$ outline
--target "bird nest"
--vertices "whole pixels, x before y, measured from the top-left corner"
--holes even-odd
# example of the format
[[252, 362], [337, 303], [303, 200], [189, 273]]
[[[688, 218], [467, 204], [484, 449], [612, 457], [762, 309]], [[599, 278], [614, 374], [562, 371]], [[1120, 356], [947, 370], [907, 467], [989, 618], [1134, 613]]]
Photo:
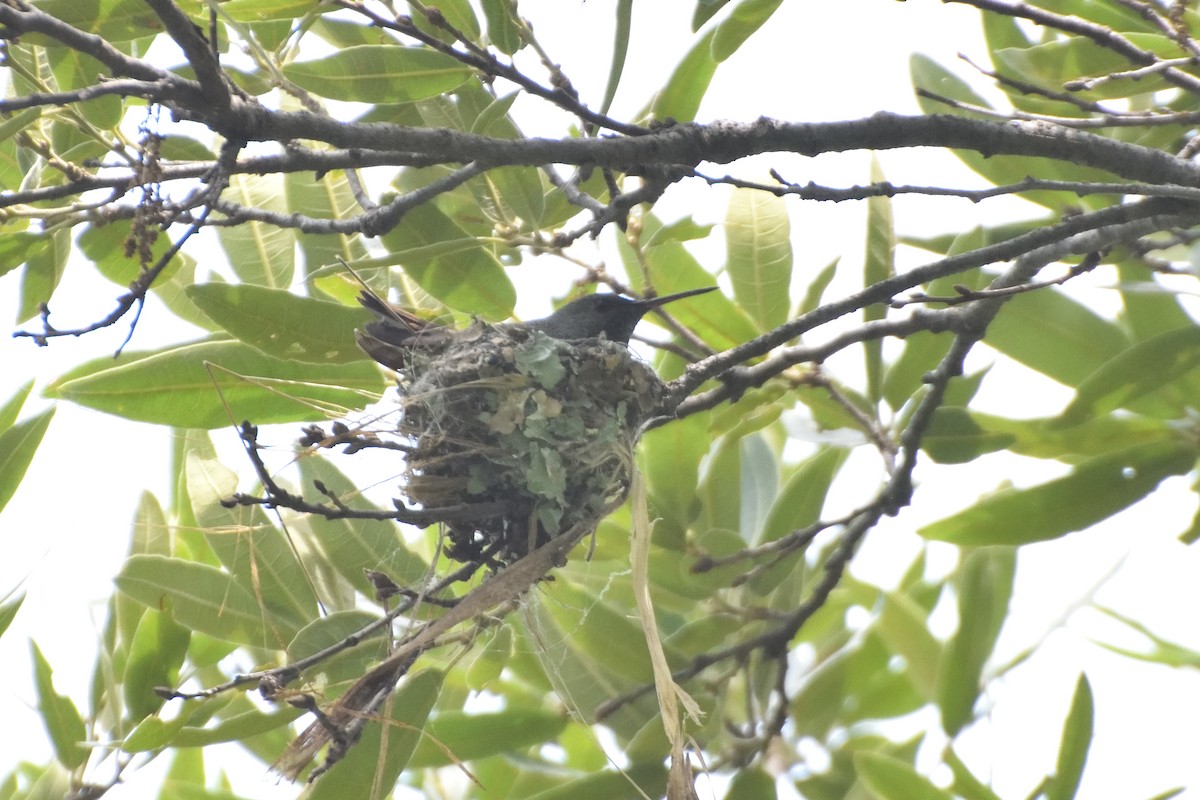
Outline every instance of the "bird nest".
[[488, 558], [502, 564], [516, 560], [535, 547], [579, 524], [593, 527], [628, 490], [633, 468], [633, 450], [638, 431], [662, 401], [665, 387], [650, 367], [633, 357], [625, 345], [601, 339], [563, 341], [528, 328], [477, 323], [434, 352], [413, 348], [410, 367], [400, 374], [401, 434], [411, 442], [404, 479], [408, 500], [426, 509], [486, 503], [503, 503], [503, 513], [466, 522], [448, 521], [448, 556], [465, 562]]

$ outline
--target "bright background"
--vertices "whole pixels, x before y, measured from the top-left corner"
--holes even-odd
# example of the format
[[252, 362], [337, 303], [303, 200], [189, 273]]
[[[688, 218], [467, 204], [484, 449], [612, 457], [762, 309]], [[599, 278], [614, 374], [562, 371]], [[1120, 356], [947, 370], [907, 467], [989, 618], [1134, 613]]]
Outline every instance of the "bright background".
[[[1148, 500], [1091, 530], [1022, 549], [1010, 616], [997, 650], [999, 665], [1038, 645], [1035, 655], [992, 685], [990, 723], [964, 734], [962, 752], [1002, 797], [1024, 797], [1052, 766], [1064, 716], [1079, 672], [1086, 671], [1096, 696], [1096, 734], [1080, 794], [1082, 798], [1144, 797], [1177, 785], [1200, 786], [1200, 678], [1196, 671], [1132, 664], [1095, 645], [1096, 639], [1134, 648], [1145, 647], [1092, 609], [1076, 607], [1090, 598], [1145, 623], [1159, 635], [1200, 651], [1194, 608], [1200, 608], [1200, 555], [1175, 541], [1196, 506], [1185, 479], [1170, 479]], [[125, 554], [134, 507], [143, 489], [165, 498], [169, 431], [92, 412], [63, 403], [18, 493], [0, 516], [0, 593], [27, 591], [25, 606], [0, 644], [4, 680], [0, 690], [0, 751], [10, 760], [44, 761], [50, 754], [34, 704], [28, 638], [35, 638], [55, 669], [55, 686], [84, 706], [106, 598]], [[854, 119], [882, 110], [917, 114], [908, 75], [908, 56], [919, 51], [969, 78], [960, 51], [980, 64], [988, 61], [973, 10], [930, 0], [843, 0], [832, 3], [788, 3], [717, 73], [698, 120], [752, 120], [762, 115], [795, 121]], [[900, 575], [920, 545], [912, 531], [1004, 483], [1031, 485], [1065, 471], [1054, 464], [1015, 459], [949, 468], [922, 463], [914, 506], [872, 533], [852, 566], [857, 575], [886, 586]], [[611, 3], [525, 0], [521, 7], [577, 88], [594, 106], [602, 96], [611, 52]], [[657, 85], [690, 44], [689, 10], [662, 3], [637, 5], [625, 85], [611, 112], [617, 118], [631, 116], [647, 102], [632, 77], [645, 72], [647, 86]], [[790, 204], [798, 280], [840, 256], [847, 276], [859, 276], [866, 204]], [[27, 339], [0, 338], [0, 399], [9, 397], [32, 376], [40, 387], [83, 360], [113, 353], [128, 330], [124, 321], [107, 330], [37, 348]], [[975, 205], [965, 200], [904, 197], [895, 201], [896, 229], [907, 234], [940, 233], [1032, 214], [1016, 200], [998, 199]], [[869, 154], [859, 152], [810, 158], [768, 155], [734, 168], [741, 177], [764, 178], [772, 166], [791, 181], [843, 186], [868, 182]], [[1071, 396], [1068, 390], [1013, 367], [999, 367], [987, 383], [993, 394], [979, 398], [1008, 415], [1042, 415], [1059, 411]], [[83, 265], [72, 264], [51, 307], [61, 328], [107, 315], [121, 289], [99, 279]], [[931, 151], [885, 151], [877, 157], [894, 183], [965, 186], [983, 185], [948, 153]], [[522, 267], [518, 312], [527, 318], [542, 315], [577, 275], [561, 262], [543, 258]], [[700, 222], [720, 223], [727, 193], [686, 181], [668, 192], [655, 211], [667, 220], [691, 214]], [[151, 299], [129, 349], [157, 348], [194, 334]], [[279, 785], [255, 763], [239, 775], [238, 790], [249, 796], [294, 796], [296, 787]], [[1102, 272], [1070, 287], [1083, 301], [1104, 309], [1115, 302]], [[19, 274], [0, 277], [0, 319], [15, 319]], [[527, 133], [556, 135], [559, 128], [530, 103], [519, 107]], [[147, 797], [156, 780], [136, 774], [110, 797]], [[715, 268], [724, 258], [718, 235], [694, 250], [703, 263]], [[604, 245], [584, 245], [585, 260], [616, 262]], [[229, 466], [245, 470], [230, 431], [224, 433]], [[930, 260], [914, 250], [897, 254], [900, 269]], [[31, 397], [26, 416], [46, 405]], [[931, 545], [931, 563], [938, 564], [939, 547]], [[852, 288], [851, 277], [830, 291]]]

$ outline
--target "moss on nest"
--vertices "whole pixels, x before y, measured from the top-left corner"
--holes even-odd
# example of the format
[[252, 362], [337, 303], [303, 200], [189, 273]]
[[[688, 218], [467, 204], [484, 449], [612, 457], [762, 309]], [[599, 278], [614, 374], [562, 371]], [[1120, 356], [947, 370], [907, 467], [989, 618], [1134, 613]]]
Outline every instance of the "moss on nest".
[[640, 426], [651, 416], [663, 397], [664, 385], [649, 367], [635, 358], [625, 345], [601, 339], [565, 341], [520, 326], [493, 326], [477, 323], [435, 352], [413, 351], [411, 365], [400, 377], [402, 412], [400, 431], [413, 444], [404, 474], [408, 500], [427, 509], [493, 501], [505, 502], [509, 510], [501, 516], [450, 524], [447, 554], [459, 560], [477, 560], [492, 544], [498, 547], [494, 560], [509, 563], [543, 542], [578, 524], [595, 526], [613, 501], [624, 496], [632, 473], [634, 443]]

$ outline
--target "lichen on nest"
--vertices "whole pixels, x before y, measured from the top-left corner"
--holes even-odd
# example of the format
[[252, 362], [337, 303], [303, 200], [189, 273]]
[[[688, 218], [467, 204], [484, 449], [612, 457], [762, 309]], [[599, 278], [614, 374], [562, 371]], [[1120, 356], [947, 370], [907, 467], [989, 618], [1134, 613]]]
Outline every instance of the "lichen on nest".
[[464, 561], [478, 560], [492, 550], [495, 563], [510, 563], [549, 539], [577, 525], [595, 526], [609, 507], [627, 492], [633, 468], [633, 450], [638, 431], [662, 401], [665, 389], [657, 375], [622, 344], [601, 339], [561, 340], [522, 326], [476, 324], [433, 351], [412, 349], [409, 367], [400, 374], [401, 414], [399, 431], [411, 444], [403, 480], [408, 501], [427, 509], [495, 501], [507, 504], [506, 514], [467, 522], [448, 522], [447, 556]]

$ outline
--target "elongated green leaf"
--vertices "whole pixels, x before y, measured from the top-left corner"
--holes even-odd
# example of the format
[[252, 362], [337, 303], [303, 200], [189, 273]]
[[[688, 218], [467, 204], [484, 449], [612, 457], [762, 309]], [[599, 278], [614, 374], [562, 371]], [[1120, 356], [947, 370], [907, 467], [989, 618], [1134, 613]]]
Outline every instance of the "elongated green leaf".
[[355, 343], [354, 330], [369, 320], [371, 315], [364, 309], [297, 296], [285, 290], [241, 284], [208, 283], [191, 285], [187, 291], [189, 298], [216, 323], [232, 335], [266, 354], [277, 358], [322, 364], [346, 363], [368, 359]]
[[4, 507], [14, 494], [27, 469], [33, 458], [54, 414], [55, 409], [51, 408], [35, 416], [20, 422], [0, 432], [0, 510]]
[[[1107, 362], [1080, 383], [1075, 397], [1055, 423], [1061, 426], [1070, 426], [1128, 405], [1132, 402], [1176, 381], [1200, 366], [1200, 326], [1193, 325], [1164, 333], [1133, 345]], [[1184, 408], [1175, 408], [1175, 416], [1182, 416]], [[1188, 402], [1194, 400], [1188, 392]], [[1171, 413], [1169, 405], [1163, 411]]]
[[216, 724], [203, 727], [193, 726], [183, 726], [170, 740], [170, 745], [177, 748], [196, 747], [203, 747], [224, 742], [239, 741], [246, 738], [282, 728], [299, 718], [304, 712], [298, 709], [283, 708], [276, 711], [264, 712], [257, 709], [232, 716], [222, 720]]
[[70, 771], [86, 762], [89, 752], [82, 744], [87, 736], [84, 720], [69, 697], [57, 693], [53, 687], [52, 668], [35, 642], [30, 641], [34, 668], [34, 674], [38, 703], [38, 707], [58, 761]]
[[174, 346], [155, 352], [127, 355], [116, 366], [110, 357], [88, 362], [60, 377], [45, 389], [47, 396], [69, 400], [83, 406], [137, 420], [188, 428], [219, 428], [247, 419], [260, 423], [313, 420], [365, 405], [384, 391], [384, 378], [375, 367], [365, 362], [345, 365], [319, 365], [290, 362], [271, 357], [241, 342], [212, 340]]
[[441, 690], [444, 674], [438, 671], [426, 670], [406, 677], [399, 688], [381, 711], [382, 721], [368, 723], [359, 741], [349, 750], [346, 756], [318, 779], [303, 796], [307, 800], [336, 800], [371, 797], [373, 785], [391, 787], [408, 763], [420, 739], [428, 717]]
[[714, 60], [719, 63], [724, 61], [740, 48], [743, 43], [767, 21], [777, 8], [782, 4], [782, 0], [741, 0], [717, 27], [712, 43], [711, 50]]
[[951, 800], [951, 795], [939, 789], [910, 764], [883, 753], [868, 751], [861, 751], [854, 754], [854, 765], [864, 785], [873, 797], [883, 800]]
[[295, 549], [280, 530], [270, 523], [261, 508], [240, 506], [226, 508], [222, 502], [237, 490], [237, 475], [218, 461], [190, 453], [186, 461], [186, 484], [197, 526], [202, 530], [210, 547], [229, 571], [234, 581], [251, 591], [272, 620], [295, 631], [317, 616], [317, 603], [310, 577], [298, 560]]
[[274, 649], [282, 648], [295, 634], [295, 629], [289, 630], [277, 620], [270, 620], [248, 589], [240, 585], [229, 574], [209, 565], [156, 555], [135, 555], [128, 559], [116, 580], [117, 587], [127, 595], [151, 608], [159, 608], [165, 599], [170, 601], [173, 617], [182, 625], [218, 639]]
[[26, 261], [21, 283], [21, 299], [17, 318], [18, 322], [22, 322], [36, 315], [43, 303], [48, 303], [58, 285], [65, 270], [67, 259], [71, 249], [69, 229], [61, 228], [44, 237], [42, 245], [31, 244], [24, 254]]
[[440, 714], [430, 720], [425, 729], [426, 734], [414, 753], [409, 765], [413, 768], [436, 767], [483, 758], [500, 753], [515, 753], [523, 749], [554, 740], [569, 722], [562, 714], [536, 709], [522, 709], [518, 708], [495, 713], [471, 714], [464, 712], [448, 712]]
[[293, 21], [308, 14], [319, 14], [334, 10], [332, 7], [312, 3], [311, 0], [229, 0], [220, 6], [221, 12], [241, 22], [261, 22], [269, 20], [286, 20]]
[[1116, 324], [1103, 318], [1055, 289], [1026, 293], [1010, 300], [988, 329], [985, 340], [988, 344], [1029, 367], [1068, 386], [1075, 387], [1104, 364], [1129, 347], [1130, 341]]
[[952, 771], [954, 778], [953, 789], [955, 793], [966, 800], [1000, 800], [999, 796], [989, 787], [971, 772], [951, 747], [945, 749], [943, 758]]
[[0, 635], [1, 637], [11, 624], [17, 613], [20, 609], [25, 598], [25, 594], [23, 593], [0, 604]]
[[675, 69], [667, 83], [651, 103], [648, 113], [658, 120], [672, 119], [681, 122], [693, 121], [716, 70], [717, 63], [712, 54], [712, 43], [715, 37], [715, 28], [702, 36], [693, 46]]
[[[467, 235], [466, 231], [431, 203], [425, 203], [408, 212], [396, 228], [381, 237], [391, 251], [407, 251], [398, 258], [406, 273], [424, 290], [453, 309], [500, 321], [510, 316], [516, 299], [515, 289], [495, 255], [479, 241]], [[415, 247], [430, 247], [429, 252], [417, 252]], [[439, 253], [439, 248], [452, 247], [451, 252]]]
[[600, 113], [607, 114], [620, 82], [624, 67], [627, 54], [631, 29], [632, 11], [633, 0], [618, 0], [616, 12], [616, 23], [614, 33], [613, 53], [604, 95], [600, 108]]
[[755, 321], [763, 332], [786, 322], [790, 308], [789, 294], [792, 266], [789, 217], [785, 200], [768, 193], [746, 189], [735, 189], [731, 195], [725, 222], [727, 253], [727, 267], [738, 303]]
[[942, 652], [942, 646], [929, 630], [927, 611], [909, 597], [898, 593], [884, 594], [881, 610], [874, 626], [890, 651], [899, 655], [905, 659], [908, 674], [917, 690], [925, 697], [932, 697], [936, 688], [938, 667]]
[[[250, 221], [236, 225], [218, 227], [218, 235], [233, 270], [241, 280], [252, 285], [284, 289], [291, 285], [295, 267], [294, 258], [296, 235], [293, 229], [257, 221]], [[280, 174], [260, 175], [235, 174], [230, 177], [230, 183], [223, 197], [246, 207], [281, 213], [288, 213], [283, 178]]]
[[1010, 433], [986, 430], [966, 408], [940, 407], [936, 412], [921, 442], [922, 447], [932, 459], [940, 463], [952, 464], [968, 462], [984, 454], [1008, 448], [1017, 441], [1017, 437]]
[[492, 45], [507, 55], [511, 55], [518, 51], [524, 44], [518, 22], [514, 18], [514, 11], [508, 0], [482, 0], [481, 4], [485, 14], [488, 38]]
[[1159, 441], [1086, 460], [1066, 476], [1026, 489], [1009, 489], [987, 497], [972, 507], [922, 528], [919, 533], [927, 538], [964, 545], [1023, 544], [1055, 538], [1087, 527], [1113, 515], [1146, 496], [1166, 477], [1187, 473], [1196, 461], [1197, 451], [1193, 444], [1177, 441]]
[[153, 692], [157, 686], [174, 686], [190, 640], [190, 632], [161, 611], [151, 608], [145, 611], [129, 645], [129, 652], [121, 682], [129, 719], [139, 720], [157, 711], [164, 701]]
[[[1005, 48], [992, 53], [993, 58], [1011, 74], [1021, 75], [1024, 80], [1044, 85], [1060, 85], [1073, 78], [1101, 75], [1128, 68], [1129, 63], [1124, 55], [1105, 47], [1097, 47], [1090, 37], [1068, 36], [1044, 43], [1022, 48]], [[1082, 94], [1089, 99], [1117, 98], [1143, 94], [1168, 88], [1171, 84], [1155, 73], [1137, 81], [1111, 81], [1099, 83]], [[1177, 45], [1171, 37], [1156, 33], [1127, 33], [1126, 37], [1138, 47], [1168, 57], [1177, 53]]]
[[327, 648], [343, 644], [352, 635], [359, 643], [322, 660], [316, 668], [326, 684], [335, 686], [343, 682], [348, 685], [381, 659], [384, 654], [383, 631], [377, 627], [371, 635], [362, 635], [361, 631], [371, 624], [378, 622], [378, 617], [358, 609], [337, 612], [317, 618], [299, 631], [288, 647], [288, 652], [293, 662], [307, 658]]
[[[779, 491], [764, 523], [757, 544], [771, 542], [817, 521], [834, 477], [848, 455], [849, 451], [829, 446], [802, 463], [793, 471]], [[802, 565], [804, 553], [798, 550], [795, 555], [784, 559], [752, 580], [749, 585], [755, 593], [762, 595], [778, 590], [778, 595], [772, 598], [772, 606], [778, 608], [794, 607], [805, 587], [800, 579], [788, 583], [789, 578], [797, 578], [794, 570]]]
[[659, 527], [656, 531], [656, 543], [666, 545], [676, 536], [682, 536], [695, 511], [696, 489], [699, 477], [699, 460], [708, 449], [705, 433], [707, 420], [705, 414], [699, 414], [647, 432], [640, 448], [642, 459], [641, 463], [655, 514], [660, 518]]
[[[939, 461], [946, 455], [950, 464], [973, 453], [978, 454], [998, 449], [997, 445], [1022, 455], [1074, 463], [1082, 458], [1109, 453], [1139, 444], [1160, 441], [1171, 436], [1171, 423], [1143, 417], [1102, 416], [1065, 429], [1051, 424], [1052, 420], [1036, 419], [1028, 420], [1003, 418], [955, 407], [938, 410], [931, 428], [937, 431], [931, 451]], [[941, 419], [942, 410], [946, 412], [946, 419]]]
[[1092, 739], [1094, 718], [1093, 697], [1086, 675], [1081, 674], [1077, 682], [1071, 705], [1064, 726], [1054, 775], [1046, 788], [1046, 800], [1071, 800], [1076, 796]]
[[[922, 95], [917, 98], [918, 104], [926, 114], [952, 114], [978, 118], [978, 114], [965, 110], [964, 106], [976, 106], [986, 109], [992, 105], [974, 92], [968, 84], [954, 74], [923, 54], [915, 54], [909, 58], [913, 87], [961, 103], [963, 107], [949, 105], [937, 99]], [[974, 171], [996, 186], [1019, 182], [1029, 175], [1031, 161], [1027, 158], [988, 156], [973, 150], [956, 150], [951, 151]], [[1030, 191], [1021, 193], [1020, 197], [1060, 212], [1066, 208], [1099, 207], [1112, 203], [1111, 198], [1099, 195], [1081, 197], [1063, 192]], [[1037, 160], [1039, 177], [1066, 180], [1110, 180], [1112, 175], [1101, 170], [1084, 168], [1061, 161]]]
[[1150, 646], [1136, 651], [1111, 645], [1104, 642], [1097, 642], [1102, 646], [1127, 657], [1172, 667], [1185, 667], [1200, 668], [1200, 651], [1181, 645], [1163, 638], [1140, 622], [1104, 606], [1094, 606], [1100, 611], [1129, 627], [1141, 637], [1148, 641]]
[[46, 0], [38, 4], [39, 10], [84, 31], [96, 34], [110, 41], [117, 42], [150, 36], [163, 30], [162, 22], [146, 4], [132, 0]]
[[[317, 517], [309, 520], [315, 541], [337, 572], [366, 597], [373, 594], [373, 586], [364, 575], [364, 569], [382, 571], [401, 586], [413, 586], [427, 574], [428, 564], [404, 545], [396, 523], [386, 520], [353, 519], [333, 520]], [[356, 508], [370, 510], [377, 508], [360, 496], [357, 487], [327, 460], [318, 456], [311, 456], [298, 461], [304, 487], [320, 481], [330, 493]], [[398, 474], [401, 466], [398, 462], [395, 468]]]
[[[296, 172], [285, 174], [284, 179], [287, 205], [290, 211], [319, 219], [343, 219], [360, 211], [351, 191], [346, 172], [328, 172], [315, 181], [311, 174]], [[297, 236], [297, 243], [303, 256], [303, 272], [309, 280], [315, 271], [324, 267], [341, 268], [339, 261], [352, 262], [368, 255], [361, 236], [342, 234]]]
[[21, 410], [33, 387], [33, 381], [29, 380], [18, 389], [11, 398], [0, 407], [0, 431], [6, 430], [16, 422]]
[[730, 784], [728, 792], [725, 796], [726, 800], [777, 800], [778, 796], [774, 778], [758, 765], [745, 768], [741, 768], [735, 774]]
[[979, 694], [984, 664], [992, 652], [1007, 612], [1012, 591], [1015, 568], [1015, 551], [1010, 548], [981, 548], [970, 552], [953, 577], [958, 601], [959, 626], [943, 651], [939, 670], [936, 699], [942, 718], [943, 728], [952, 738], [973, 719], [973, 709]]
[[448, 56], [427, 48], [386, 45], [364, 45], [342, 49], [331, 55], [310, 61], [296, 62], [283, 66], [284, 75], [299, 86], [318, 95], [338, 100], [377, 103], [399, 103], [434, 97], [450, 92], [471, 77], [471, 70]]
[[9, 232], [0, 238], [0, 276], [22, 265], [31, 254], [48, 246], [48, 238], [43, 235], [21, 232]]
[[[757, 327], [739, 306], [718, 291], [673, 303], [668, 310], [673, 317], [700, 336], [707, 344], [718, 351], [751, 339], [758, 334]], [[649, 277], [655, 290], [661, 295], [715, 284], [713, 278], [679, 240], [672, 236], [663, 237], [658, 234], [664, 229], [656, 218], [648, 216], [643, 219], [644, 252], [649, 265]], [[644, 269], [635, 253], [622, 237], [618, 244], [622, 259], [636, 289], [644, 290], [641, 279]]]
[[667, 770], [660, 762], [635, 764], [619, 772], [605, 771], [577, 779], [531, 796], [526, 800], [643, 800], [647, 797], [661, 797], [666, 789]]
[[[863, 286], [872, 286], [894, 275], [894, 255], [896, 241], [891, 201], [886, 195], [868, 198], [866, 249], [864, 260]], [[876, 404], [883, 396], [883, 376], [882, 341], [878, 339], [867, 339], [863, 344], [867, 382], [867, 397]], [[868, 322], [883, 319], [887, 313], [886, 305], [874, 304], [863, 308], [863, 319]], [[882, 182], [886, 179], [877, 160], [873, 158], [871, 165], [871, 179], [874, 184]]]

